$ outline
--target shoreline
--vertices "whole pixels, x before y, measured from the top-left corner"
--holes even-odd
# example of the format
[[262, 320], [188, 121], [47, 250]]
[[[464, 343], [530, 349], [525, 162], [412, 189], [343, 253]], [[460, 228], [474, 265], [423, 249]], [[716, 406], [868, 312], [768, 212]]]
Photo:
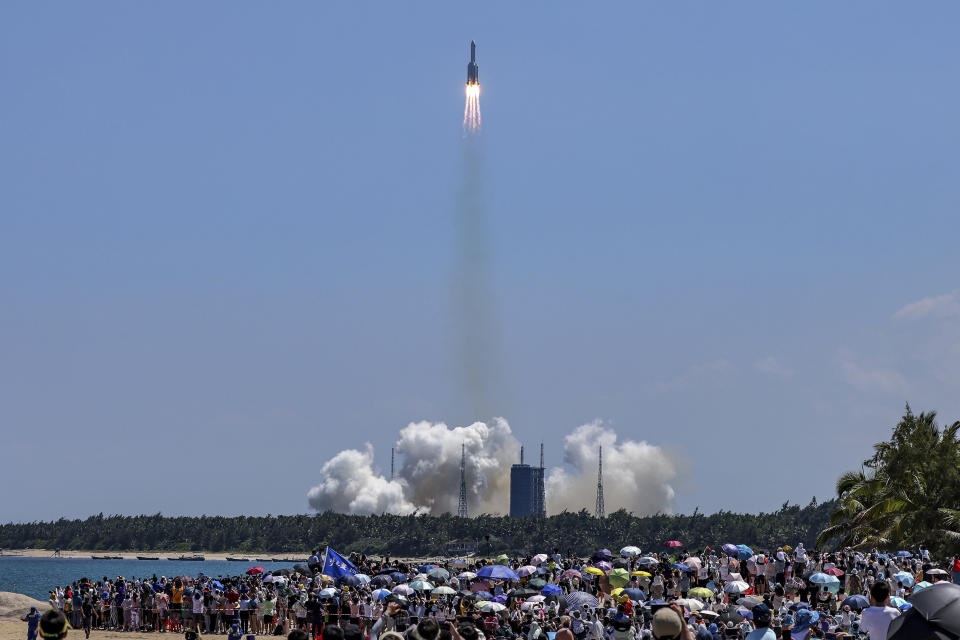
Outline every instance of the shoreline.
[[[138, 556], [158, 557], [162, 560], [181, 556], [202, 555], [209, 561], [226, 561], [227, 557], [238, 558], [244, 558], [252, 562], [256, 562], [258, 557], [275, 559], [285, 562], [298, 562], [305, 561], [309, 556], [311, 552], [269, 552], [265, 551], [253, 552], [235, 552], [183, 551], [155, 550], [128, 551], [83, 550], [61, 550], [59, 558], [82, 559], [92, 559], [93, 555], [101, 556], [105, 555], [122, 557], [124, 559], [136, 560]], [[55, 553], [54, 549], [33, 549], [3, 549], [0, 558], [14, 557], [33, 558], [53, 558]]]

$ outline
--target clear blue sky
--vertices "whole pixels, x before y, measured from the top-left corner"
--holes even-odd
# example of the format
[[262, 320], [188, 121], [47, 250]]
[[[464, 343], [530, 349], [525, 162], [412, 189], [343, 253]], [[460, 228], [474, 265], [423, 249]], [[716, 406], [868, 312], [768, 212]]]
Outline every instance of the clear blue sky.
[[490, 395], [521, 441], [547, 443], [547, 465], [561, 464], [559, 437], [589, 420], [602, 417], [624, 438], [645, 439], [683, 454], [688, 470], [677, 490], [677, 510], [759, 510], [830, 495], [835, 477], [869, 455], [871, 444], [886, 437], [905, 403], [960, 419], [960, 165], [959, 5], [953, 2], [673, 3], [59, 3], [0, 4], [0, 398], [2, 521], [97, 513], [302, 513], [319, 464], [340, 449], [372, 441], [384, 466], [397, 429], [420, 418], [464, 425], [475, 418], [454, 372], [451, 279], [464, 78], [470, 39], [479, 45], [491, 265], [503, 372]]

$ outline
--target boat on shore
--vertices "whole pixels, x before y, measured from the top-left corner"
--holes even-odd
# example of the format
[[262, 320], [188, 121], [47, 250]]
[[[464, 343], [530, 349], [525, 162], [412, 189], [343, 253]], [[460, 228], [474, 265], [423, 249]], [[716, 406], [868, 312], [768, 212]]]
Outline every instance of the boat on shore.
[[271, 558], [256, 558], [256, 562], [273, 562], [273, 559]]
[[136, 559], [139, 560], [156, 561], [160, 560], [160, 556], [136, 556]]
[[176, 558], [172, 557], [168, 557], [168, 560], [175, 561], [205, 561], [205, 557], [202, 555], [192, 555], [188, 556], [182, 555]]
[[237, 557], [232, 557], [228, 556], [227, 555], [226, 560], [232, 562], [248, 562], [251, 561], [247, 558]]
[[124, 556], [96, 555], [91, 555], [91, 559], [96, 560], [120, 560], [124, 559]]

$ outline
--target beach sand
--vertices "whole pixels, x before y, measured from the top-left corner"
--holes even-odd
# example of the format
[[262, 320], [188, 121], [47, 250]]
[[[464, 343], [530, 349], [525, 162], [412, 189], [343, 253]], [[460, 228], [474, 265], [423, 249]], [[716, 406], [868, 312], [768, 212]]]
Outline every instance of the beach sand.
[[[158, 640], [163, 639], [182, 640], [182, 634], [168, 634], [106, 631], [95, 630], [91, 632], [91, 640]], [[27, 626], [25, 622], [7, 619], [0, 619], [0, 640], [26, 640], [27, 634]], [[82, 630], [69, 630], [67, 640], [84, 640], [84, 635]], [[217, 636], [221, 639], [226, 636]]]

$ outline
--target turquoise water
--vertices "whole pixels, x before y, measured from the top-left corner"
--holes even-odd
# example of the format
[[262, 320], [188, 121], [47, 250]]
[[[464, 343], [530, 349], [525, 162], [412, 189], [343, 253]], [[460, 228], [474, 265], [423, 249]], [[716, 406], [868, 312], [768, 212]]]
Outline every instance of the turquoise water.
[[98, 560], [74, 558], [32, 558], [9, 556], [0, 556], [0, 591], [16, 592], [44, 601], [48, 599], [49, 592], [53, 587], [66, 585], [85, 576], [96, 582], [106, 576], [112, 579], [119, 575], [129, 579], [137, 577], [190, 575], [195, 576], [201, 572], [209, 576], [226, 576], [243, 574], [250, 566], [262, 566], [267, 571], [284, 568], [292, 568], [294, 562], [237, 562], [219, 561], [185, 562], [165, 560], [147, 561], [129, 559], [119, 560]]

